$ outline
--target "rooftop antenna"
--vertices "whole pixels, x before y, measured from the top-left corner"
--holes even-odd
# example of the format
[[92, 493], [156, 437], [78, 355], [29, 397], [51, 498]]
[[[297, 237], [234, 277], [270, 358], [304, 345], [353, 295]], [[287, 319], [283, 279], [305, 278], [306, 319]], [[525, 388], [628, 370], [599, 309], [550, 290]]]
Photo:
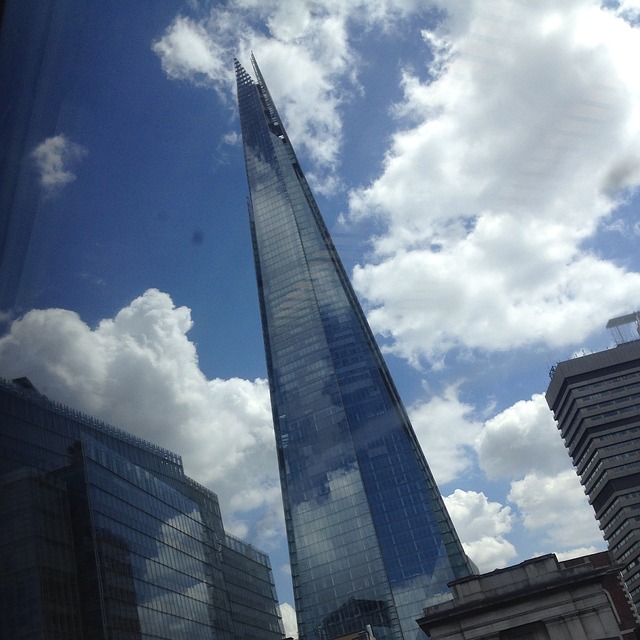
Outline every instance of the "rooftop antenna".
[[611, 319], [607, 323], [606, 328], [610, 330], [616, 345], [620, 345], [624, 343], [640, 339], [640, 310], [635, 312]]

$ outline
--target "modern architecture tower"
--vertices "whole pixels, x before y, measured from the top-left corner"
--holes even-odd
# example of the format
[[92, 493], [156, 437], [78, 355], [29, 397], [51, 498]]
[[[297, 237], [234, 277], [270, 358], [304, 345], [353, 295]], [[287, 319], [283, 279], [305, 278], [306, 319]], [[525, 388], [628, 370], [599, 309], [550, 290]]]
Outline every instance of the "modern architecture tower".
[[241, 124], [250, 195], [249, 210], [292, 573], [300, 640], [331, 640], [360, 632], [370, 624], [377, 639], [407, 639], [421, 634], [416, 622], [425, 606], [450, 598], [447, 582], [470, 574], [470, 565], [452, 525], [402, 403], [333, 244], [257, 64], [252, 57], [256, 83], [236, 60], [236, 73]]
[[[617, 334], [617, 347], [560, 362], [551, 370], [551, 382], [546, 394], [547, 401], [553, 412], [564, 441], [612, 554], [619, 565], [635, 605], [640, 610], [640, 337], [638, 332], [640, 311], [609, 321], [607, 326]], [[625, 331], [635, 324], [635, 331]]]

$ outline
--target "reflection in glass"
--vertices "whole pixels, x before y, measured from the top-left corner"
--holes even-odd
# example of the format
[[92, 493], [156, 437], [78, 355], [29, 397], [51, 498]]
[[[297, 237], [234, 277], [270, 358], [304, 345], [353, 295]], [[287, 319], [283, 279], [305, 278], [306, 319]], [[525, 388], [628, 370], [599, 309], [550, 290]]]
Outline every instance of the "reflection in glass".
[[0, 506], [3, 516], [0, 538], [0, 636], [17, 640], [36, 636], [68, 639], [117, 638], [121, 640], [160, 638], [279, 640], [284, 636], [268, 556], [245, 543], [225, 534], [216, 495], [184, 476], [179, 456], [48, 400], [25, 381], [9, 382], [0, 379]]
[[252, 59], [257, 82], [236, 62], [238, 97], [250, 198], [249, 214], [255, 259], [290, 554], [300, 635], [303, 640], [330, 640], [362, 631], [370, 623], [376, 639], [411, 638], [422, 633], [415, 622], [425, 606], [450, 597], [447, 582], [470, 573], [469, 565], [387, 369], [350, 284], [255, 60]]

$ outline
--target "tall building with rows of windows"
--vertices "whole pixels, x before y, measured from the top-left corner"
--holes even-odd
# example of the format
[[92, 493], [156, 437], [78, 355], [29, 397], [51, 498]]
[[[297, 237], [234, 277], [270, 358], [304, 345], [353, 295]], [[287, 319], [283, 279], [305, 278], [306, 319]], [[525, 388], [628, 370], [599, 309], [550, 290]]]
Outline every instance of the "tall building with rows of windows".
[[0, 637], [15, 640], [108, 640], [176, 639], [203, 640], [281, 640], [284, 636], [268, 557], [248, 544], [225, 533], [216, 495], [184, 475], [180, 456], [47, 399], [24, 378], [12, 382], [0, 381]]
[[281, 480], [299, 631], [301, 640], [331, 640], [360, 632], [370, 625], [377, 640], [413, 638], [421, 634], [416, 621], [425, 606], [451, 598], [448, 582], [468, 575], [472, 569], [457, 536], [393, 382], [342, 265], [257, 64], [252, 60], [256, 82], [236, 60], [237, 89], [249, 192], [250, 219]]
[[[552, 378], [546, 396], [549, 405], [553, 412], [564, 441], [612, 554], [623, 570], [623, 575], [636, 607], [640, 607], [640, 343], [637, 332], [632, 340], [621, 339], [617, 347], [561, 362], [552, 369]], [[610, 321], [608, 326], [616, 330], [622, 339], [624, 326], [638, 324], [638, 313]]]

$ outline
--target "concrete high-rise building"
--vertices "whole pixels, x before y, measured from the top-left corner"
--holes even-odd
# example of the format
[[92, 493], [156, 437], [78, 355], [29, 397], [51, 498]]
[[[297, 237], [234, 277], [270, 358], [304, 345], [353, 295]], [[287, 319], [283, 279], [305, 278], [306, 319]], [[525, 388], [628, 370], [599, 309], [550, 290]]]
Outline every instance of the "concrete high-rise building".
[[268, 556], [246, 543], [227, 534], [224, 529], [216, 495], [184, 475], [180, 456], [50, 400], [37, 392], [25, 378], [12, 383], [0, 379], [0, 637], [15, 640], [99, 640], [184, 639], [197, 640], [281, 640], [284, 636]]
[[470, 574], [471, 565], [463, 550], [396, 389], [342, 265], [257, 64], [252, 60], [256, 82], [236, 60], [238, 99], [250, 197], [249, 210], [292, 573], [299, 632], [301, 640], [330, 640], [361, 632], [370, 624], [377, 639], [410, 639], [421, 633], [416, 622], [424, 607], [452, 597], [447, 582]]
[[630, 326], [638, 326], [639, 313], [635, 313], [610, 321], [608, 325], [618, 336], [618, 347], [560, 362], [551, 371], [552, 378], [546, 396], [549, 405], [553, 412], [564, 441], [612, 554], [619, 565], [636, 607], [640, 607], [640, 341], [636, 330], [629, 340], [622, 331]]

